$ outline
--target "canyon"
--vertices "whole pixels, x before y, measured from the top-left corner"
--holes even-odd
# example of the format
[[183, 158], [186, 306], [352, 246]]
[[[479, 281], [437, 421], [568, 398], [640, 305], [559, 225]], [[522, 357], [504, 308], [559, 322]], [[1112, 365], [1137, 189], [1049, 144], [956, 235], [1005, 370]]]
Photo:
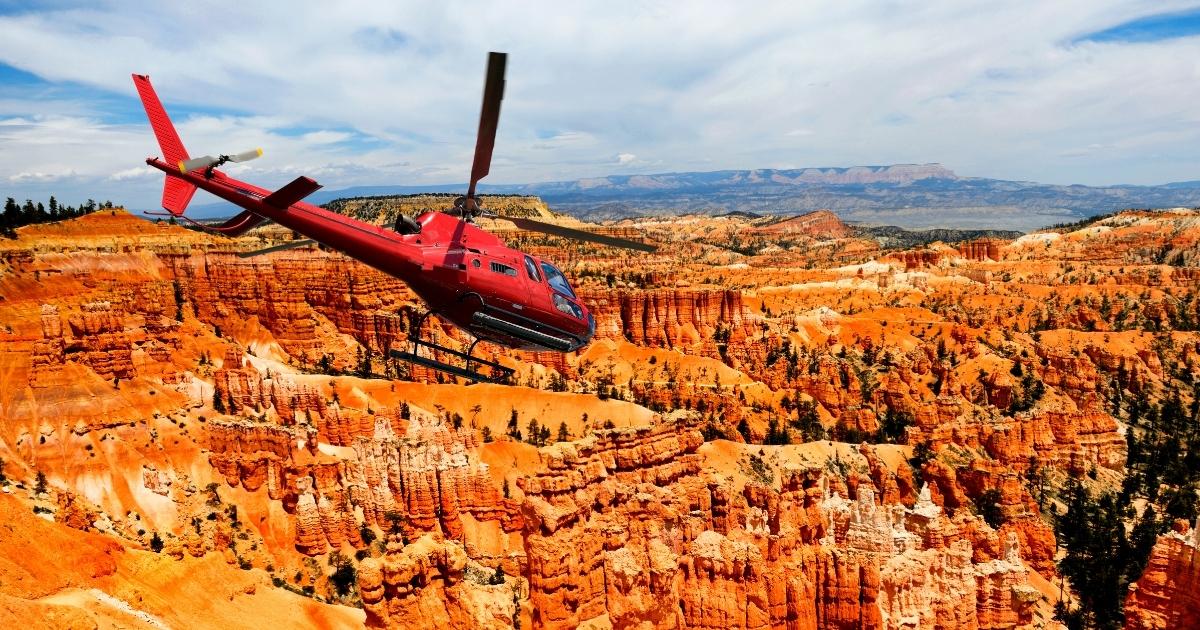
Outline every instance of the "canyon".
[[[1055, 526], [1071, 482], [1098, 492], [1122, 487], [1143, 429], [1126, 413], [1131, 400], [1193, 402], [1200, 338], [1200, 211], [1128, 211], [1063, 229], [901, 250], [885, 248], [825, 212], [785, 219], [730, 215], [627, 219], [592, 229], [659, 242], [655, 254], [635, 254], [508, 230], [506, 240], [559, 263], [597, 319], [594, 343], [575, 354], [512, 352], [481, 345], [482, 355], [515, 369], [513, 385], [465, 384], [393, 360], [386, 351], [404, 346], [422, 306], [405, 284], [337, 253], [302, 248], [248, 259], [235, 255], [286, 237], [268, 226], [232, 240], [104, 209], [74, 220], [25, 227], [0, 243], [0, 526], [8, 547], [0, 556], [0, 618], [12, 625], [42, 618], [54, 627], [218, 627], [253, 617], [256, 625], [397, 628], [1061, 628], [1055, 608], [1081, 606], [1060, 566], [1063, 544]], [[1195, 527], [1180, 521], [1154, 539], [1144, 569], [1122, 597], [1127, 628], [1185, 627], [1198, 621]], [[437, 202], [425, 197], [347, 201], [342, 210], [383, 224]], [[452, 347], [466, 347], [468, 336], [433, 318], [425, 333]], [[542, 219], [583, 226], [534, 200], [507, 201]]]

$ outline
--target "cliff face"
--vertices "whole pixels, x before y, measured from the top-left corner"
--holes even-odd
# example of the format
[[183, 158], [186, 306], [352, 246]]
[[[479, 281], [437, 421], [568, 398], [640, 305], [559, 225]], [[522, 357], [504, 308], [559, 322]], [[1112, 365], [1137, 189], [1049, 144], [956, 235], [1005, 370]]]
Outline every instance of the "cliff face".
[[609, 291], [585, 290], [580, 297], [590, 306], [597, 321], [596, 338], [625, 339], [637, 345], [664, 348], [675, 348], [704, 356], [718, 356], [718, 340], [736, 345], [745, 343], [752, 330], [752, 319], [739, 292], [696, 289], [656, 290], [638, 290], [621, 289]]
[[1125, 604], [1126, 628], [1130, 630], [1164, 630], [1170, 628], [1189, 628], [1200, 627], [1200, 527], [1193, 527], [1191, 531], [1183, 534], [1172, 532], [1158, 539], [1143, 575], [1130, 588]]
[[246, 338], [265, 337], [263, 330], [288, 355], [305, 365], [314, 366], [327, 354], [338, 364], [345, 362], [353, 347], [342, 335], [348, 335], [361, 344], [377, 352], [386, 349], [403, 336], [408, 323], [400, 312], [416, 305], [414, 295], [398, 280], [343, 257], [306, 252], [294, 252], [285, 257], [244, 260], [229, 254], [207, 254], [200, 256], [172, 257], [167, 261], [180, 284], [187, 304], [199, 319], [220, 326], [223, 330]]

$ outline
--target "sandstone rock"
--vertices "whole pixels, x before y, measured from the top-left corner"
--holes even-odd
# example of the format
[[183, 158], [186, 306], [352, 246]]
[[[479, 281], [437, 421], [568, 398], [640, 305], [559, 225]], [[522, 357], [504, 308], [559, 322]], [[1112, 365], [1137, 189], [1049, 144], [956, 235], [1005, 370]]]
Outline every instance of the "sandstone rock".
[[1172, 532], [1160, 537], [1151, 554], [1144, 573], [1130, 588], [1125, 603], [1126, 628], [1132, 630], [1164, 630], [1170, 628], [1200, 628], [1200, 545], [1200, 527], [1194, 527], [1191, 532], [1184, 533]]
[[514, 604], [514, 584], [495, 585], [479, 584], [463, 578], [469, 561], [461, 545], [426, 535], [406, 546], [396, 537], [389, 538], [386, 555], [379, 559], [366, 559], [359, 570], [359, 586], [367, 616], [367, 626], [377, 628], [478, 628], [511, 629], [516, 611]]

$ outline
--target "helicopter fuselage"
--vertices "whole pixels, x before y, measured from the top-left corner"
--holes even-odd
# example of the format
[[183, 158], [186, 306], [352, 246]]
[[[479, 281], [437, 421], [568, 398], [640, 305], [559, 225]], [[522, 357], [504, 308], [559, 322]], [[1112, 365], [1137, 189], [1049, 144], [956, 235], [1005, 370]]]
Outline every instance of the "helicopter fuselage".
[[341, 215], [299, 200], [281, 207], [276, 193], [235, 179], [213, 169], [183, 172], [159, 159], [150, 158], [145, 161], [171, 178], [177, 178], [248, 210], [250, 221], [270, 220], [405, 282], [427, 305], [431, 312], [483, 340], [514, 349], [566, 351], [580, 350], [590, 342], [595, 330], [594, 319], [560, 271], [553, 264], [506, 245], [502, 240], [463, 219], [439, 212], [427, 212], [416, 218], [420, 232], [406, 234]]

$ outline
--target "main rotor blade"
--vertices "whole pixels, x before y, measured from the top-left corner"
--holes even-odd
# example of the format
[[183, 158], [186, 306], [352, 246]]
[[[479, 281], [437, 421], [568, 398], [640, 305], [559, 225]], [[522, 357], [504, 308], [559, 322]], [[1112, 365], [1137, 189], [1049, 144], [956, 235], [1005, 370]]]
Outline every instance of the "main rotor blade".
[[283, 251], [315, 244], [316, 241], [309, 239], [303, 239], [292, 241], [279, 245], [270, 247], [263, 249], [246, 252], [240, 252], [236, 255], [241, 258], [248, 258], [271, 253], [279, 251]]
[[524, 218], [495, 215], [493, 218], [509, 221], [519, 228], [524, 230], [538, 232], [574, 240], [596, 243], [621, 248], [645, 252], [653, 252], [657, 250], [656, 246], [640, 242], [592, 233]]
[[505, 86], [506, 53], [490, 52], [489, 56], [475, 152], [467, 198], [473, 199], [477, 182], [489, 173], [497, 129], [501, 103]]

